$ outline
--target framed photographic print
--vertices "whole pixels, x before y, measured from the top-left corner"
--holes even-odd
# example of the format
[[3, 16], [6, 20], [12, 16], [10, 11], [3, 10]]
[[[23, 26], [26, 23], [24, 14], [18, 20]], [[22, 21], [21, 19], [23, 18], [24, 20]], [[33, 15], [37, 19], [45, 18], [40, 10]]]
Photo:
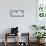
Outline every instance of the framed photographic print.
[[10, 16], [13, 17], [24, 17], [24, 10], [10, 10]]

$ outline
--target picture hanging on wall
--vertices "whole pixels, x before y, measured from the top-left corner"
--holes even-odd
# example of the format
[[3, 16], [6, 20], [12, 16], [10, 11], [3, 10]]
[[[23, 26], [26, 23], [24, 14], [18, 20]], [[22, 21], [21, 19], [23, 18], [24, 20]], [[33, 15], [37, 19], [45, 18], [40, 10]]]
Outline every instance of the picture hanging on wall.
[[24, 10], [10, 10], [10, 16], [13, 17], [24, 17]]

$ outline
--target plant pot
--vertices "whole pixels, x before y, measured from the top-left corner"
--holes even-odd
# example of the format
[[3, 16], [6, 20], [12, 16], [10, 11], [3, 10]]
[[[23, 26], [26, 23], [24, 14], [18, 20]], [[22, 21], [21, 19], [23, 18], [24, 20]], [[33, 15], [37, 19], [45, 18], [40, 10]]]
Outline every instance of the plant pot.
[[37, 39], [37, 43], [40, 43], [40, 39]]
[[36, 41], [40, 44], [43, 43], [45, 39], [39, 39]]
[[44, 40], [46, 39], [40, 39], [40, 43], [44, 43]]

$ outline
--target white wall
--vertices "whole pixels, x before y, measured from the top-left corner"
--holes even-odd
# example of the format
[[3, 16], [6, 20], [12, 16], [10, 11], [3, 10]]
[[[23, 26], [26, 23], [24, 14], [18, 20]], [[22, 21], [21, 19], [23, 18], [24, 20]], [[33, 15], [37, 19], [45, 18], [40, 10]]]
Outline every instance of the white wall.
[[[22, 32], [30, 32], [31, 36], [32, 35], [32, 31], [30, 27], [32, 24], [36, 24], [36, 0], [0, 0], [0, 33], [1, 35], [4, 31], [5, 33], [5, 30], [9, 28], [18, 26], [19, 27], [19, 31]], [[19, 9], [24, 9], [24, 17], [10, 17], [10, 10], [14, 9], [12, 10], [16, 9], [14, 10]], [[7, 30], [7, 32], [8, 32], [8, 31]]]

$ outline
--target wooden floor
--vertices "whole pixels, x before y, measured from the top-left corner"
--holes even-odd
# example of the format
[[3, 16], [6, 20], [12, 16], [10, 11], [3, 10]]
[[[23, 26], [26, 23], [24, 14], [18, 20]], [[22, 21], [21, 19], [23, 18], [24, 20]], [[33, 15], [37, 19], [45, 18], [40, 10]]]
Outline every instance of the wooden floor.
[[[30, 46], [37, 46], [37, 43], [32, 42], [31, 44], [30, 42]], [[8, 42], [8, 46], [15, 46], [15, 43], [11, 43], [13, 42], [9, 43]], [[0, 42], [0, 46], [5, 46], [3, 45], [5, 44]], [[40, 45], [42, 46], [46, 46], [46, 43], [42, 44], [44, 45]], [[25, 45], [24, 44], [24, 46], [25, 46]]]

